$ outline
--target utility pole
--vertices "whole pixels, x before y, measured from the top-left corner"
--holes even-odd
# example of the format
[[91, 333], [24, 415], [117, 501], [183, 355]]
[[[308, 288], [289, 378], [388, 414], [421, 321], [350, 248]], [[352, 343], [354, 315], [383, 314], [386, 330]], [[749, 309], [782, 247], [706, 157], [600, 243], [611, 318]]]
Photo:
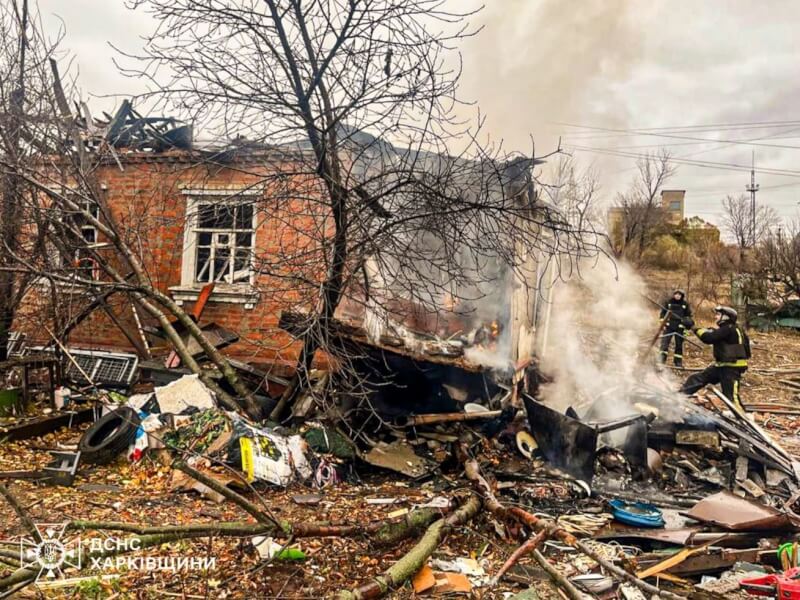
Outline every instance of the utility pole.
[[751, 242], [753, 248], [756, 244], [756, 193], [759, 189], [759, 185], [755, 181], [755, 167], [754, 150], [752, 156], [751, 179], [750, 184], [746, 186], [746, 191], [750, 192], [751, 198]]

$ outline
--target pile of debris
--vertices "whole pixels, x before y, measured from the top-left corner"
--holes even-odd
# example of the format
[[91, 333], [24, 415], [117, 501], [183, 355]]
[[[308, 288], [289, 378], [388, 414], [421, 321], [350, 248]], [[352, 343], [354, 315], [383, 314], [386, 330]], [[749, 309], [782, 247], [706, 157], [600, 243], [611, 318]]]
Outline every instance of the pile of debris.
[[[400, 539], [421, 535], [416, 545], [385, 573], [339, 596], [343, 598], [377, 597], [410, 581], [417, 594], [463, 593], [531, 582], [536, 577], [524, 563], [533, 557], [543, 573], [571, 598], [654, 595], [675, 598], [697, 587], [709, 591], [787, 589], [798, 560], [796, 535], [800, 530], [800, 464], [747, 415], [716, 390], [714, 398], [690, 400], [642, 382], [625, 391], [622, 416], [604, 418], [608, 392], [562, 412], [540, 401], [540, 387], [546, 380], [534, 361], [498, 370], [469, 361], [466, 350], [487, 342], [477, 335], [459, 340], [385, 335], [375, 342], [362, 329], [338, 322], [334, 342], [350, 355], [368, 393], [370, 409], [331, 416], [328, 403], [316, 401], [336, 385], [335, 374], [295, 403], [294, 425], [255, 422], [220, 408], [213, 392], [194, 374], [184, 373], [170, 356], [168, 365], [136, 364], [137, 376], [114, 388], [94, 382], [89, 362], [70, 352], [66, 374], [76, 391], [66, 394], [62, 385], [49, 416], [7, 427], [4, 434], [17, 439], [54, 427], [93, 421], [73, 447], [52, 452], [52, 463], [39, 472], [0, 472], [0, 479], [35, 479], [49, 484], [70, 485], [79, 471], [149, 456], [173, 467], [170, 485], [175, 492], [197, 492], [213, 502], [233, 502], [256, 522], [214, 523], [213, 534], [247, 537], [264, 561], [306, 560], [300, 538], [317, 536], [379, 535]], [[296, 503], [318, 504], [327, 489], [356, 485], [389, 473], [403, 477], [411, 487], [429, 484], [436, 495], [426, 502], [393, 510], [385, 523], [290, 523], [276, 518], [258, 495], [269, 488], [297, 488]], [[479, 556], [436, 556], [440, 541], [482, 511], [490, 513], [487, 522], [503, 542], [517, 546], [497, 571]], [[122, 526], [143, 535], [152, 527], [93, 521], [91, 528], [113, 530]], [[196, 536], [202, 526], [172, 526], [171, 539]], [[302, 326], [298, 317], [286, 314], [281, 323], [289, 332]], [[464, 474], [471, 484], [472, 492], [457, 483]], [[240, 372], [260, 377], [252, 367], [241, 366]], [[369, 499], [392, 505], [396, 497]]]

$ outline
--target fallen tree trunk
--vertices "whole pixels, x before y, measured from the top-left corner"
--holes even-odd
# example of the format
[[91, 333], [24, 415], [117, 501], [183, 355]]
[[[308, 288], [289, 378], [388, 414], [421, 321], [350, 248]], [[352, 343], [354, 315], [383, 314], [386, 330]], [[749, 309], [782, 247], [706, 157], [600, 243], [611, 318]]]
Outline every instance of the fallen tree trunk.
[[271, 523], [280, 527], [280, 522], [271, 514], [257, 506], [231, 489], [190, 466], [184, 462], [178, 462], [173, 466], [191, 477], [235, 503], [261, 523]]
[[337, 594], [337, 600], [369, 600], [382, 597], [388, 592], [401, 586], [418, 572], [441, 542], [445, 535], [452, 529], [467, 522], [478, 513], [481, 505], [480, 499], [473, 495], [457, 510], [447, 517], [439, 520], [432, 524], [414, 547], [383, 574], [351, 591], [342, 591]]
[[507, 571], [523, 557], [535, 551], [547, 537], [547, 531], [542, 531], [530, 538], [526, 542], [516, 549], [506, 561], [492, 580], [492, 585], [496, 585]]
[[[180, 540], [204, 538], [211, 536], [226, 537], [248, 537], [261, 534], [286, 535], [292, 539], [306, 537], [345, 537], [368, 536], [379, 544], [393, 544], [414, 535], [447, 511], [427, 508], [411, 511], [401, 520], [390, 522], [383, 520], [362, 525], [315, 523], [293, 525], [287, 522], [275, 523], [258, 523], [236, 522], [158, 526], [154, 527], [124, 522], [75, 520], [66, 525], [69, 530], [100, 530], [123, 531], [138, 534], [130, 540], [140, 540], [137, 544], [121, 544], [119, 548], [139, 549]], [[21, 568], [0, 581], [0, 592], [18, 585], [23, 587], [34, 580], [39, 573], [37, 569]], [[82, 560], [107, 557], [121, 552], [87, 554]], [[450, 518], [440, 519], [437, 523], [446, 522], [457, 513], [453, 513]], [[459, 510], [465, 511], [466, 505]]]
[[346, 537], [369, 536], [372, 541], [382, 545], [390, 545], [414, 535], [447, 512], [440, 509], [422, 508], [407, 513], [401, 520], [391, 521], [381, 520], [364, 524], [308, 523], [293, 524], [283, 520], [279, 523], [223, 522], [177, 525], [149, 526], [141, 524], [111, 521], [74, 520], [66, 525], [69, 530], [122, 531], [139, 535], [169, 535], [190, 537], [199, 535], [225, 537], [245, 537], [258, 535], [289, 536], [296, 538], [325, 537]]

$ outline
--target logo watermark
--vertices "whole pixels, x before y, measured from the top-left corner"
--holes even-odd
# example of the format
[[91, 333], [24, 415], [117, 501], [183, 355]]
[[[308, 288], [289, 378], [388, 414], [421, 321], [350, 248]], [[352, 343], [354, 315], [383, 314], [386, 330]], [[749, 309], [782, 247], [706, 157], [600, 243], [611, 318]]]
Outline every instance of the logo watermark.
[[41, 542], [33, 537], [20, 539], [20, 559], [21, 567], [31, 569], [38, 570], [36, 582], [44, 575], [48, 579], [63, 577], [63, 568], [81, 568], [81, 550], [79, 540], [67, 540], [65, 536], [66, 528], [66, 523], [60, 524], [34, 524]]
[[192, 570], [207, 570], [216, 568], [216, 556], [169, 556], [129, 555], [146, 549], [139, 537], [96, 537], [86, 538], [76, 537], [66, 538], [67, 523], [35, 525], [41, 541], [29, 536], [20, 540], [20, 562], [22, 567], [37, 570], [37, 583], [43, 576], [47, 579], [64, 578], [64, 570], [71, 568], [80, 570], [82, 566], [93, 570], [108, 571], [140, 571], [147, 572], [162, 571], [173, 572]]

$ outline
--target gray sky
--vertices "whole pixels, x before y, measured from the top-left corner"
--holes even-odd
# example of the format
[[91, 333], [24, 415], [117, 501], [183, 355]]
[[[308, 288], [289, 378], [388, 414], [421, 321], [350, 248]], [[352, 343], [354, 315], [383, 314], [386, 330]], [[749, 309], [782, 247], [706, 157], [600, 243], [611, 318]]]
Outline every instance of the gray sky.
[[[800, 110], [796, 109], [800, 94], [800, 36], [796, 35], [800, 3], [793, 0], [707, 0], [703, 2], [688, 0], [644, 2], [632, 0], [485, 0], [487, 7], [475, 20], [485, 29], [463, 46], [462, 97], [475, 101], [487, 119], [485, 132], [508, 148], [529, 152], [533, 135], [538, 155], [554, 150], [561, 135], [562, 146], [571, 150], [582, 166], [592, 163], [601, 170], [602, 193], [609, 201], [632, 178], [635, 155], [665, 146], [677, 157], [694, 164], [681, 164], [669, 187], [687, 189], [687, 212], [719, 224], [721, 199], [727, 194], [742, 193], [750, 173], [700, 166], [696, 161], [750, 166], [752, 150], [756, 150], [757, 181], [761, 186], [758, 199], [774, 208], [788, 221], [800, 215]], [[143, 90], [143, 82], [121, 76], [111, 59], [116, 55], [109, 42], [132, 52], [140, 46], [138, 36], [155, 26], [144, 13], [128, 11], [121, 0], [38, 0], [47, 28], [58, 28], [61, 19], [66, 30], [64, 47], [74, 53], [80, 70], [79, 85], [85, 95], [130, 94]], [[92, 98], [90, 106], [111, 111], [115, 100]], [[449, 0], [458, 7], [479, 3], [475, 0]]]

